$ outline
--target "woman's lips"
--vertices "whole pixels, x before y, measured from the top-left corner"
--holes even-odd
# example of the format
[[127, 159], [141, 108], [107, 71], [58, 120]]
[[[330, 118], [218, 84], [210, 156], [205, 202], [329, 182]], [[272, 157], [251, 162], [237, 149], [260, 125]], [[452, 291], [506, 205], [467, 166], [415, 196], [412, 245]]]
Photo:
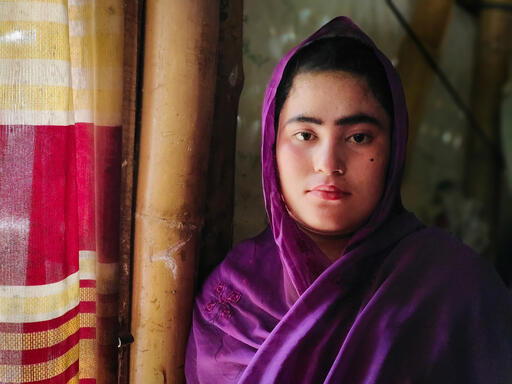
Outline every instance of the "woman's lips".
[[309, 193], [316, 197], [320, 198], [324, 200], [340, 200], [347, 197], [351, 195], [351, 193], [344, 191], [340, 189], [334, 185], [319, 185], [310, 190]]

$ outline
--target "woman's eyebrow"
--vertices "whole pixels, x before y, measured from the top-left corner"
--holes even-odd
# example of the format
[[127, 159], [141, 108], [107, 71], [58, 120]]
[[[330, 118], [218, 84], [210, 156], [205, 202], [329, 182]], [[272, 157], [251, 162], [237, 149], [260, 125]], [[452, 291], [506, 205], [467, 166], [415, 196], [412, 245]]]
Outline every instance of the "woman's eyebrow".
[[[359, 113], [354, 115], [349, 116], [338, 119], [335, 121], [335, 125], [341, 126], [348, 125], [354, 125], [363, 123], [367, 123], [375, 125], [381, 127], [382, 125], [380, 121], [376, 118], [370, 115], [363, 113]], [[310, 123], [318, 125], [322, 125], [324, 122], [319, 118], [302, 115], [298, 115], [293, 117], [286, 121], [284, 125], [294, 122], [301, 122]]]
[[348, 125], [354, 125], [363, 123], [367, 123], [375, 125], [379, 127], [383, 126], [382, 125], [380, 121], [376, 118], [367, 114], [363, 113], [358, 113], [360, 114], [357, 114], [341, 118], [337, 120], [336, 120], [335, 124], [339, 126]]
[[323, 121], [319, 118], [311, 117], [303, 115], [297, 115], [287, 120], [284, 124], [284, 126], [290, 123], [295, 122], [299, 122], [312, 123], [318, 125], [322, 125]]

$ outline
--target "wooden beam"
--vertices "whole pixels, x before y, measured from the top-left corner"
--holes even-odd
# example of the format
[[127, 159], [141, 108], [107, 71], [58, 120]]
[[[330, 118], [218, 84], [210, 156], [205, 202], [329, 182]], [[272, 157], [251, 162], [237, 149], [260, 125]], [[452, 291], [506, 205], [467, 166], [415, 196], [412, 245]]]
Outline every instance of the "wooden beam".
[[238, 0], [221, 0], [217, 79], [212, 137], [210, 147], [206, 209], [206, 219], [202, 235], [198, 280], [200, 284], [211, 271], [225, 256], [232, 246], [233, 228], [235, 153], [238, 104], [243, 81], [242, 39], [243, 1]]
[[219, 0], [149, 0], [146, 4], [142, 117], [135, 227], [132, 315], [132, 333], [135, 339], [131, 347], [130, 366], [130, 384], [184, 383], [184, 354], [190, 324], [198, 246], [201, 228], [204, 221], [204, 196], [214, 105], [217, 64], [217, 52], [219, 17]]
[[[123, 84], [122, 143], [121, 188], [120, 254], [119, 289], [119, 335], [123, 341], [129, 342], [131, 320], [131, 271], [133, 244], [133, 217], [135, 198], [134, 178], [136, 174], [135, 159], [135, 146], [140, 114], [138, 111], [141, 103], [140, 98], [141, 91], [140, 86], [140, 60], [142, 53], [141, 46], [142, 0], [124, 0]], [[118, 348], [118, 384], [128, 384], [129, 378], [129, 345], [125, 344]]]

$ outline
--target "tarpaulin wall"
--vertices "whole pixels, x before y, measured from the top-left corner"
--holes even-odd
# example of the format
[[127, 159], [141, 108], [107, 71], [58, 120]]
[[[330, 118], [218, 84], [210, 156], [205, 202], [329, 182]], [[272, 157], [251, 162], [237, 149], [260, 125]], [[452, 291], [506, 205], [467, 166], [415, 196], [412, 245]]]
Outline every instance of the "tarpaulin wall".
[[113, 348], [117, 315], [117, 293], [119, 198], [121, 142], [122, 47], [123, 13], [122, 3], [115, 0], [90, 1], [85, 0], [49, 0], [45, 1], [0, 1], [0, 383], [75, 383], [111, 382], [115, 369]]

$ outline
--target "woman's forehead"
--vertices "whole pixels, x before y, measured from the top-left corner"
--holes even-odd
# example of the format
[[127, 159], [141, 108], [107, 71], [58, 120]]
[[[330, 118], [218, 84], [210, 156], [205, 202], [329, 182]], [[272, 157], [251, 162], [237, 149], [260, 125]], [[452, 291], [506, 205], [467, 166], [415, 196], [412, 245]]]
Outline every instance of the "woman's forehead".
[[314, 123], [315, 119], [321, 123], [327, 120], [340, 121], [338, 125], [342, 125], [345, 119], [354, 116], [368, 116], [367, 121], [376, 120], [383, 126], [387, 125], [389, 118], [387, 113], [374, 96], [367, 84], [365, 79], [360, 76], [342, 71], [328, 71], [324, 72], [307, 72], [298, 74], [293, 81], [293, 85], [283, 107], [280, 117], [280, 124], [284, 124], [291, 119], [304, 123], [308, 117]]

